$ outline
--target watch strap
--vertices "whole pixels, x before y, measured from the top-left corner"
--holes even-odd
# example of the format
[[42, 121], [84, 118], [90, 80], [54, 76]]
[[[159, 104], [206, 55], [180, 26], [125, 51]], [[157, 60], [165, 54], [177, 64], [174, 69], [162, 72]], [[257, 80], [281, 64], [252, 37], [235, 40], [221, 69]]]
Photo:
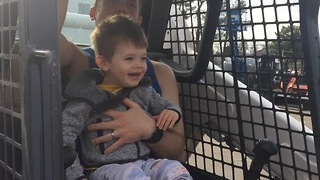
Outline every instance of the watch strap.
[[153, 144], [158, 142], [162, 139], [163, 135], [163, 130], [162, 130], [158, 128], [157, 127], [155, 131], [154, 131], [149, 139], [143, 140], [144, 142]]

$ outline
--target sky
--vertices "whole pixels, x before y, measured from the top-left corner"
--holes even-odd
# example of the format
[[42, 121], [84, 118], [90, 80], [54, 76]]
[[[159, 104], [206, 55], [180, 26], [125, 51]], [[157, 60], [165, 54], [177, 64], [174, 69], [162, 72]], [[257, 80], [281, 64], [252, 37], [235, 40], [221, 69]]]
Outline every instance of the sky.
[[[298, 22], [294, 25], [300, 26], [300, 12], [298, 4], [300, 0], [246, 0], [246, 6], [249, 7], [246, 12], [242, 16], [242, 21], [252, 22], [253, 26], [247, 26], [246, 30], [243, 31], [243, 36], [240, 36], [245, 40], [261, 40], [261, 43], [257, 42], [256, 47], [258, 49], [264, 48], [264, 41], [266, 39], [273, 39], [277, 38], [276, 36], [276, 32], [281, 29], [282, 26], [290, 26], [289, 22]], [[231, 4], [239, 0], [230, 0]], [[320, 23], [319, 17], [318, 22]], [[275, 23], [277, 21], [280, 23]]]
[[[275, 22], [277, 19], [280, 24], [279, 27], [288, 25], [288, 21], [290, 20], [290, 15], [292, 21], [299, 21], [299, 7], [296, 5], [288, 7], [287, 2], [289, 1], [289, 4], [296, 3], [298, 2], [298, 0], [262, 0], [264, 1], [258, 0], [246, 0], [246, 4], [251, 7], [247, 11], [241, 19], [245, 21], [250, 21], [255, 25], [247, 28], [244, 32], [244, 39], [251, 39], [253, 38], [258, 39], [265, 39], [263, 38], [271, 39], [276, 38], [275, 32], [277, 31], [277, 27]], [[261, 8], [262, 5], [265, 8]], [[261, 23], [267, 23], [266, 25]]]
[[[280, 24], [278, 28], [279, 30], [283, 26], [287, 25], [291, 15], [291, 20], [295, 21], [299, 21], [300, 17], [299, 16], [299, 6], [296, 5], [288, 7], [287, 3], [291, 4], [295, 4], [299, 2], [298, 0], [245, 0], [247, 5], [251, 7], [247, 11], [242, 18], [243, 21], [250, 21], [256, 25], [252, 26], [248, 26], [246, 31], [243, 31], [243, 38], [248, 40], [252, 39], [261, 40], [265, 39], [265, 35], [267, 39], [272, 39], [276, 38], [275, 32], [277, 31], [277, 27], [275, 23], [277, 19]], [[89, 4], [85, 4], [80, 0], [70, 0], [68, 8], [68, 12], [78, 12], [81, 3], [87, 9], [89, 9], [93, 1], [85, 2]], [[239, 0], [230, 0], [230, 3], [233, 4]], [[318, 18], [319, 23], [320, 25], [320, 18]], [[268, 24], [261, 24], [265, 22]], [[72, 31], [70, 31], [72, 36]]]

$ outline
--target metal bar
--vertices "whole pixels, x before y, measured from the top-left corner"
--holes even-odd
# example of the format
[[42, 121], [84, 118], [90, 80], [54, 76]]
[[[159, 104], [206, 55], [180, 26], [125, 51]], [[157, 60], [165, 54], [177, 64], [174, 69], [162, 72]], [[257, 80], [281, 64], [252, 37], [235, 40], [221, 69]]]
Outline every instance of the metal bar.
[[313, 129], [316, 154], [318, 172], [320, 172], [320, 164], [319, 166], [320, 158], [320, 110], [319, 112], [320, 106], [320, 57], [319, 34], [319, 30], [318, 17], [320, 2], [317, 0], [311, 0], [307, 1], [300, 1], [301, 26], [301, 30], [303, 49], [305, 60], [306, 61], [305, 65], [307, 70], [308, 82], [308, 87], [309, 99], [311, 103], [311, 109], [312, 125]]
[[21, 73], [20, 83], [22, 91], [21, 96], [25, 100], [22, 106], [24, 118], [23, 127], [23, 159], [24, 157], [23, 171], [24, 179], [37, 180], [48, 180], [63, 179], [63, 173], [62, 146], [61, 115], [60, 76], [59, 52], [57, 7], [56, 1], [46, 0], [27, 0], [23, 1], [19, 1], [19, 39], [21, 59], [20, 69]]

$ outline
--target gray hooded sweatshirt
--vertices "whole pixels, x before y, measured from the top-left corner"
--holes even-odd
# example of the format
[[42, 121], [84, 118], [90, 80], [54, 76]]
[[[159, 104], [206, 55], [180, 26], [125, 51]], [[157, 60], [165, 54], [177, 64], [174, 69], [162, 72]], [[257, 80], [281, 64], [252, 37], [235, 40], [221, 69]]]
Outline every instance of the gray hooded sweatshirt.
[[[176, 111], [181, 118], [181, 109], [160, 96], [150, 85], [143, 84], [131, 89], [126, 92], [119, 93], [122, 95], [117, 95], [101, 90], [97, 86], [103, 79], [101, 71], [97, 69], [88, 69], [73, 78], [67, 85], [64, 91], [64, 96], [68, 101], [62, 114], [63, 122], [63, 140], [64, 146], [76, 147], [75, 141], [78, 136], [80, 137], [82, 152], [82, 162], [88, 167], [98, 167], [106, 164], [115, 163], [123, 163], [147, 158], [150, 154], [150, 150], [144, 141], [139, 141], [135, 143], [123, 145], [109, 155], [103, 153], [104, 149], [112, 145], [115, 141], [106, 142], [99, 145], [92, 145], [91, 140], [101, 135], [111, 133], [113, 130], [87, 131], [86, 127], [90, 124], [99, 122], [112, 121], [112, 118], [98, 115], [103, 111], [112, 107], [112, 109], [120, 111], [126, 111], [127, 107], [122, 104], [121, 100], [118, 96], [125, 96], [137, 103], [150, 115], [157, 115], [166, 109], [170, 109]], [[84, 174], [83, 168], [80, 163], [79, 157], [77, 157], [72, 166], [68, 167], [66, 171], [66, 176], [67, 180], [73, 180], [85, 175]]]

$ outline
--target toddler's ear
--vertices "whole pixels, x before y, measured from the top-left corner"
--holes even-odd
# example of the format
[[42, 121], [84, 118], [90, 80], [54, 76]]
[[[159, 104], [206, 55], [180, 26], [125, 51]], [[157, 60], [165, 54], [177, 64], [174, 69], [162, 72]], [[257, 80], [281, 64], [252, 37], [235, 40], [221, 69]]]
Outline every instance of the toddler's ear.
[[96, 56], [95, 61], [97, 65], [99, 68], [100, 69], [104, 71], [108, 71], [109, 70], [108, 61], [102, 56]]

